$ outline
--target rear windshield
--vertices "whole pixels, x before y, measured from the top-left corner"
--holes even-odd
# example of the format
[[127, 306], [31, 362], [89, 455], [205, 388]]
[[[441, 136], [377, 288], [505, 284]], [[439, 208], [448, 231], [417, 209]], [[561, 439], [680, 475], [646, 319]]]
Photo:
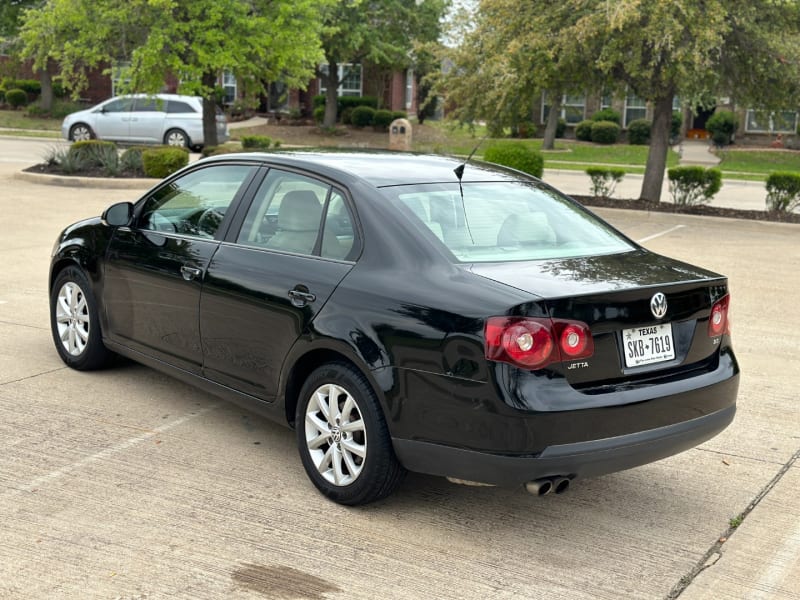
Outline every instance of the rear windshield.
[[436, 237], [461, 262], [497, 262], [535, 260], [618, 253], [633, 250], [632, 245], [603, 222], [582, 210], [571, 201], [552, 190], [534, 183], [509, 182], [463, 183], [463, 200], [457, 183], [427, 184], [382, 188], [383, 192], [393, 199], [418, 228]]

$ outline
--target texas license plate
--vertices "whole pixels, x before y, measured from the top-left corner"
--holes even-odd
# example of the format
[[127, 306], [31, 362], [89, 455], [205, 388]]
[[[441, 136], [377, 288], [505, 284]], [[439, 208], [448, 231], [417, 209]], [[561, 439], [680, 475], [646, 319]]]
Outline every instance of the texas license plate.
[[627, 329], [623, 330], [623, 338], [626, 367], [636, 367], [675, 359], [675, 354], [671, 323]]

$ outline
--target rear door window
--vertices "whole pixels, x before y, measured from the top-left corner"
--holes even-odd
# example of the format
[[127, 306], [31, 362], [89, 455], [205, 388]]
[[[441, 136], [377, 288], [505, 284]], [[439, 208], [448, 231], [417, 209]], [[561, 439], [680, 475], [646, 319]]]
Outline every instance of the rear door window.
[[339, 260], [351, 258], [356, 248], [356, 238], [352, 216], [343, 192], [324, 182], [295, 173], [272, 168], [256, 193], [237, 238], [237, 243], [285, 252], [307, 255], [315, 255]]
[[186, 102], [174, 100], [169, 100], [167, 106], [167, 112], [171, 114], [188, 113], [196, 113], [197, 111], [191, 106]]

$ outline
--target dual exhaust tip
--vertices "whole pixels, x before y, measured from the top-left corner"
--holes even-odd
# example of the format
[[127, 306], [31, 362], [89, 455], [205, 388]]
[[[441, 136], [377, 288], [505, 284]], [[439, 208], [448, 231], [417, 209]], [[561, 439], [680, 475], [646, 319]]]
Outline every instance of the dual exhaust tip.
[[526, 490], [533, 495], [539, 496], [543, 496], [552, 492], [556, 494], [561, 494], [567, 491], [570, 485], [570, 479], [566, 477], [551, 477], [534, 480], [525, 484]]

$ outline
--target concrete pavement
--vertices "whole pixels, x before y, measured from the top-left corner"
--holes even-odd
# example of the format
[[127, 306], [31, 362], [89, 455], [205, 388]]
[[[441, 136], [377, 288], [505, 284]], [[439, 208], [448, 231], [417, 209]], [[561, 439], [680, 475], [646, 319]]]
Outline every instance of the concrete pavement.
[[[128, 363], [95, 374], [66, 370], [52, 347], [48, 323], [46, 280], [50, 246], [63, 225], [98, 213], [114, 201], [137, 198], [141, 190], [72, 189], [14, 180], [12, 176], [36, 151], [0, 145], [0, 210], [6, 217], [0, 236], [0, 260], [4, 274], [0, 289], [0, 520], [0, 598], [85, 598], [335, 599], [528, 598], [603, 599], [652, 598], [797, 600], [800, 596], [800, 516], [796, 498], [799, 485], [800, 415], [798, 409], [800, 316], [792, 300], [800, 295], [800, 226], [605, 209], [596, 210], [625, 232], [655, 250], [728, 274], [731, 282], [735, 347], [743, 370], [737, 418], [730, 428], [698, 449], [637, 469], [575, 484], [567, 495], [534, 498], [519, 490], [459, 487], [433, 477], [411, 476], [392, 499], [361, 509], [344, 509], [321, 498], [304, 477], [290, 432], [141, 366]], [[730, 531], [730, 520], [746, 513], [737, 529]]]

